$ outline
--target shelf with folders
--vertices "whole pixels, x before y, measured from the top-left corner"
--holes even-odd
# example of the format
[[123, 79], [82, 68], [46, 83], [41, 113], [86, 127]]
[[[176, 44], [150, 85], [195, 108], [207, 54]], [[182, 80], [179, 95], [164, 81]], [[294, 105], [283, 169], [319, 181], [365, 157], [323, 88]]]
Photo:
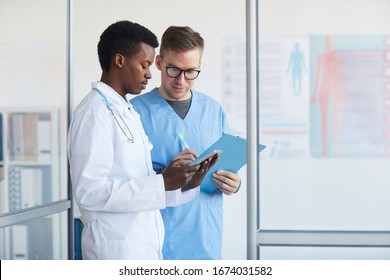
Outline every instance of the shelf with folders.
[[[60, 113], [58, 108], [0, 108], [0, 215], [6, 215], [14, 213], [26, 213], [40, 206], [53, 202], [62, 198], [60, 193], [61, 181], [60, 168], [63, 160], [60, 154]], [[60, 254], [58, 249], [59, 237], [62, 233], [59, 224], [60, 217], [66, 214], [62, 213], [36, 219], [32, 219], [5, 227], [0, 228], [0, 259], [58, 259]]]
[[21, 210], [50, 202], [57, 199], [58, 195], [59, 178], [58, 139], [58, 114], [56, 110], [52, 109], [36, 109], [32, 110], [12, 109], [0, 109], [0, 119], [2, 124], [0, 132], [1, 136], [0, 173], [0, 187], [1, 199], [0, 214]]

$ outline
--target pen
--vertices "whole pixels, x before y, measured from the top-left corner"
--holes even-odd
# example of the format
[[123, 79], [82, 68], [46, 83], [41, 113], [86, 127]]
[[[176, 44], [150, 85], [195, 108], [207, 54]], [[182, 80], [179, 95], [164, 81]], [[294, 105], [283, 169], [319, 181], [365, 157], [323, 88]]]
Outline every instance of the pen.
[[181, 133], [182, 132], [177, 131], [177, 135], [179, 139], [184, 146], [185, 148], [190, 149], [190, 148], [187, 143], [184, 139], [184, 138]]

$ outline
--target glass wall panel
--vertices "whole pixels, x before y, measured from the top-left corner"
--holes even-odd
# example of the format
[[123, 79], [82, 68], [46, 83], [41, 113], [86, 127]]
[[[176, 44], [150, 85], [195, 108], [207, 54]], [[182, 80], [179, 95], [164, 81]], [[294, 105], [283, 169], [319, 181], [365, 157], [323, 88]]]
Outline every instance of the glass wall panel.
[[[390, 230], [390, 221], [381, 214], [390, 212], [390, 205], [385, 198], [390, 196], [388, 185], [390, 181], [389, 140], [387, 136], [390, 126], [388, 120], [389, 109], [387, 85], [389, 81], [387, 70], [390, 66], [390, 46], [388, 42], [390, 20], [381, 11], [390, 9], [390, 2], [378, 0], [373, 2], [360, 1], [350, 6], [338, 1], [318, 1], [318, 6], [314, 7], [307, 1], [302, 1], [289, 7], [294, 24], [282, 30], [272, 15], [280, 12], [276, 1], [262, 1], [260, 31], [260, 109], [261, 141], [269, 146], [263, 154], [261, 168], [261, 225], [262, 229], [375, 230]], [[341, 11], [333, 17], [332, 23], [324, 20], [325, 11]], [[363, 17], [376, 19], [368, 23], [360, 21]]]
[[29, 1], [15, 0], [1, 0], [0, 5], [0, 179], [0, 259], [68, 259], [67, 241], [67, 222], [66, 207], [70, 208], [70, 203], [65, 204], [68, 197], [67, 186], [66, 130], [67, 72], [67, 29], [68, 19], [67, 0], [54, 1], [46, 0]]
[[66, 109], [67, 83], [66, 72], [67, 62], [66, 58], [67, 30], [67, 0], [58, 1], [40, 0], [31, 2], [5, 0], [0, 2], [0, 116], [0, 147], [0, 189], [1, 199], [0, 214], [19, 210], [63, 199], [67, 197], [65, 144], [66, 128]]
[[[389, 135], [390, 127], [389, 116], [390, 20], [386, 13], [390, 8], [390, 2], [382, 0], [366, 1], [311, 1], [301, 0], [293, 2], [278, 0], [260, 1], [259, 16], [259, 56], [260, 141], [268, 146], [261, 156], [260, 173], [260, 213], [259, 218], [260, 230], [279, 231], [306, 231], [316, 235], [320, 231], [370, 232], [374, 230], [388, 235], [390, 228], [390, 220], [385, 213], [390, 213], [390, 187]], [[295, 248], [263, 247], [261, 257], [266, 256], [268, 251], [273, 258], [295, 257], [320, 258], [351, 258], [355, 252], [357, 258], [390, 258], [388, 249], [374, 248], [319, 248], [315, 247]]]
[[67, 259], [67, 217], [66, 212], [65, 212], [37, 219], [30, 220], [26, 222], [16, 224], [8, 227], [0, 228], [0, 259], [19, 260], [42, 260], [63, 259]]

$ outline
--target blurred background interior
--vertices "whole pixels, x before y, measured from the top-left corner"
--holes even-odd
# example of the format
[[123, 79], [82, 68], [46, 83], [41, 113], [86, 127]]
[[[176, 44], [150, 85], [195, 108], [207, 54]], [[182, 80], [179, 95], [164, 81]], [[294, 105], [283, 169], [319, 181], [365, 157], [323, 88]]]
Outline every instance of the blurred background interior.
[[[236, 195], [224, 198], [224, 226], [223, 259], [296, 259], [390, 259], [390, 29], [390, 2], [386, 0], [295, 0], [232, 1], [216, 0], [181, 1], [69, 0], [0, 0], [0, 259], [80, 259], [78, 210], [73, 204], [69, 183], [66, 150], [67, 125], [73, 110], [90, 89], [91, 82], [99, 80], [101, 72], [97, 56], [97, 42], [102, 31], [113, 22], [125, 19], [139, 23], [149, 28], [159, 37], [169, 25], [189, 25], [203, 36], [206, 44], [202, 62], [202, 71], [195, 88], [209, 94], [223, 105], [234, 133], [246, 138], [251, 132], [246, 129], [247, 120], [256, 120], [259, 142], [268, 146], [260, 156], [257, 172], [258, 183], [254, 187], [247, 184], [247, 167], [238, 171], [243, 180], [241, 190]], [[250, 38], [256, 49], [255, 90], [256, 112], [247, 113], [247, 59], [248, 25], [256, 32]], [[248, 211], [247, 194], [250, 187], [256, 195], [256, 207]], [[153, 66], [154, 79], [149, 82], [147, 92], [159, 84], [158, 70]], [[248, 212], [255, 217], [255, 232], [248, 234], [248, 222]], [[255, 17], [248, 18], [247, 3], [256, 9], [250, 11]], [[253, 235], [256, 242], [247, 242]]]

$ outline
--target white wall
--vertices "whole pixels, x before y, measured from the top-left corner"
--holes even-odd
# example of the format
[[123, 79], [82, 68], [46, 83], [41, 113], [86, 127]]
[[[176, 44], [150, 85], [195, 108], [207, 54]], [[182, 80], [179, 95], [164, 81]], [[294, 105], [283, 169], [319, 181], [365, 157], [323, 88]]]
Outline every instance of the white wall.
[[259, 21], [260, 31], [261, 35], [276, 35], [280, 36], [293, 35], [324, 34], [351, 34], [389, 34], [390, 18], [388, 14], [390, 7], [390, 2], [386, 0], [301, 0], [294, 1], [280, 0], [259, 0], [259, 8], [260, 14]]
[[[96, 47], [100, 35], [107, 26], [116, 21], [124, 19], [140, 23], [155, 33], [159, 39], [166, 28], [172, 25], [188, 25], [201, 34], [205, 39], [205, 50], [202, 61], [202, 72], [196, 83], [196, 88], [210, 94], [218, 100], [221, 96], [222, 80], [221, 73], [222, 69], [221, 60], [221, 39], [226, 36], [245, 36], [245, 1], [233, 1], [228, 5], [222, 0], [212, 1], [202, 0], [193, 2], [176, 0], [162, 1], [155, 0], [137, 1], [127, 1], [123, 0], [101, 1], [75, 1], [74, 7], [75, 51], [75, 104], [90, 90], [90, 82], [100, 79], [100, 68], [97, 56]], [[160, 84], [158, 72], [154, 67], [154, 76], [150, 82], [147, 91]]]

